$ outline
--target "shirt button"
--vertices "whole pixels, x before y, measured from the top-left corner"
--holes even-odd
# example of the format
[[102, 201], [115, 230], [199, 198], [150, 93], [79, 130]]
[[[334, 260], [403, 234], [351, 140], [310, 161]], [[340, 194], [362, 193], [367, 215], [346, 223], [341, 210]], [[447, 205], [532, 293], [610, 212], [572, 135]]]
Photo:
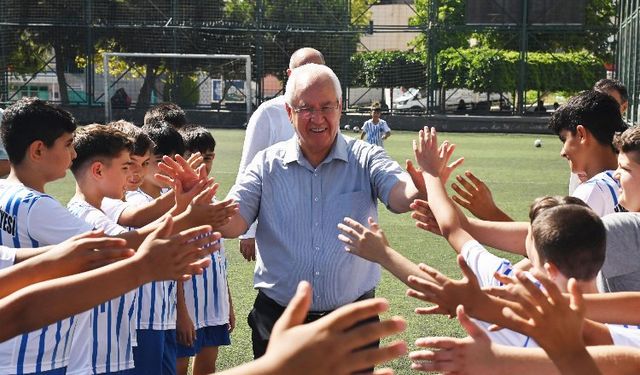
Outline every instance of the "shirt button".
[[316, 276], [319, 276], [320, 273], [317, 271], [315, 273]]
[[316, 202], [320, 199], [316, 196], [314, 199], [315, 202], [316, 200]]
[[314, 223], [315, 226], [319, 226], [319, 223], [317, 222]]
[[314, 176], [317, 177], [319, 175], [316, 173], [314, 173]]
[[315, 248], [316, 251], [319, 251], [320, 249], [317, 245]]

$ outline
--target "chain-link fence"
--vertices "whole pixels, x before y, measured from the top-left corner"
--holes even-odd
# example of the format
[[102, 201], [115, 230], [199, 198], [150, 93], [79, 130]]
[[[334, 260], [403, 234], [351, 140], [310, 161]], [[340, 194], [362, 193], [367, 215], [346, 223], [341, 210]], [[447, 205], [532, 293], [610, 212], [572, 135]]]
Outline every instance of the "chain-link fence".
[[[140, 110], [157, 102], [171, 100], [198, 110], [241, 111], [238, 98], [253, 98], [251, 108], [283, 91], [290, 54], [300, 47], [313, 47], [321, 51], [342, 82], [344, 106], [348, 111], [365, 111], [376, 101], [391, 112], [406, 114], [445, 112], [472, 114], [521, 114], [535, 111], [542, 99], [543, 108], [552, 110], [551, 104], [578, 90], [590, 87], [596, 79], [605, 75], [604, 63], [613, 61], [613, 50], [609, 38], [614, 32], [615, 4], [597, 0], [571, 0], [575, 10], [569, 20], [557, 19], [559, 2], [540, 0], [483, 0], [483, 7], [468, 0], [143, 0], [6, 0], [0, 10], [0, 101], [6, 104], [24, 96], [36, 96], [66, 105], [100, 109], [108, 100]], [[110, 98], [105, 96], [103, 54], [108, 52], [220, 55], [247, 55], [251, 57], [251, 82], [239, 83], [244, 77], [244, 69], [232, 61], [202, 62], [166, 58], [151, 60], [114, 58], [109, 62]], [[128, 98], [112, 97], [120, 87]]]
[[640, 120], [640, 48], [639, 44], [640, 36], [640, 0], [621, 0], [618, 7], [619, 21], [619, 29], [617, 37], [617, 51], [616, 68], [617, 76], [627, 87], [629, 95], [629, 105], [626, 114], [626, 119], [629, 124], [637, 124]]

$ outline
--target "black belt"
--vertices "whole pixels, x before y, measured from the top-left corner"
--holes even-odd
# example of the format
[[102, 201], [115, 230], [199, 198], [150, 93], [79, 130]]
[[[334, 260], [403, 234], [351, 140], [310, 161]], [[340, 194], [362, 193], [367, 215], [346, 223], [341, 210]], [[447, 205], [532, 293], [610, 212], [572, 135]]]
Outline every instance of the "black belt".
[[[256, 304], [258, 303], [263, 304], [269, 306], [274, 309], [281, 310], [282, 313], [285, 309], [285, 308], [269, 297], [263, 292], [259, 290], [256, 300]], [[326, 311], [309, 311], [305, 320], [305, 324], [306, 323], [312, 322], [321, 318], [329, 314], [335, 310], [328, 310]], [[370, 299], [375, 297], [375, 288], [368, 291], [352, 302], [355, 302]]]

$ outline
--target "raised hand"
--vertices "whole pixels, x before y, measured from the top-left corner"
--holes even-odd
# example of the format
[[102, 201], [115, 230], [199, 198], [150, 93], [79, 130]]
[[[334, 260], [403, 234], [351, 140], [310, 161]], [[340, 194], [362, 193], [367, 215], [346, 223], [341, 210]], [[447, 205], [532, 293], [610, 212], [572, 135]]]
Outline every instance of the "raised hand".
[[[301, 282], [296, 294], [281, 317], [274, 326], [264, 360], [271, 373], [288, 374], [323, 375], [327, 374], [340, 375], [351, 374], [401, 356], [407, 351], [405, 342], [396, 342], [381, 347], [361, 349], [365, 346], [380, 339], [403, 331], [406, 327], [405, 321], [398, 317], [354, 327], [357, 323], [387, 310], [388, 302], [383, 299], [369, 299], [344, 306], [314, 322], [302, 325], [311, 304], [311, 286], [306, 282]], [[391, 370], [383, 369], [375, 372], [375, 374], [392, 374]]]
[[448, 374], [465, 375], [487, 375], [495, 373], [496, 358], [492, 349], [493, 345], [488, 337], [466, 314], [461, 304], [456, 310], [457, 317], [461, 325], [468, 334], [467, 338], [437, 337], [429, 337], [417, 339], [416, 346], [429, 349], [410, 352], [409, 357], [412, 362], [411, 368], [415, 370], [426, 372], [436, 371]]
[[446, 175], [445, 169], [456, 145], [450, 145], [448, 141], [443, 142], [442, 146], [438, 146], [437, 134], [435, 128], [424, 127], [419, 133], [419, 139], [413, 141], [413, 147], [415, 159], [417, 163], [424, 172], [436, 177], [440, 177], [443, 173]]
[[139, 264], [142, 275], [147, 277], [146, 281], [161, 280], [177, 280], [186, 281], [194, 274], [202, 274], [204, 268], [208, 267], [211, 262], [210, 254], [220, 249], [219, 240], [221, 236], [219, 232], [212, 232], [212, 227], [208, 225], [192, 228], [171, 236], [173, 221], [171, 217], [167, 216], [162, 224], [143, 241], [135, 255]]
[[342, 232], [338, 235], [338, 239], [344, 243], [347, 251], [368, 260], [375, 262], [379, 262], [389, 244], [384, 233], [377, 223], [371, 218], [368, 218], [370, 230], [358, 222], [350, 218], [346, 217], [343, 222], [338, 224], [338, 229]]
[[498, 221], [512, 221], [512, 219], [497, 206], [493, 198], [491, 191], [485, 183], [469, 171], [465, 172], [466, 179], [461, 175], [456, 176], [457, 183], [454, 182], [451, 187], [458, 194], [451, 197], [456, 203], [470, 211], [473, 215], [483, 220]]
[[416, 222], [416, 226], [419, 228], [437, 235], [442, 235], [436, 219], [431, 210], [427, 201], [417, 199], [409, 206], [413, 211], [411, 216]]

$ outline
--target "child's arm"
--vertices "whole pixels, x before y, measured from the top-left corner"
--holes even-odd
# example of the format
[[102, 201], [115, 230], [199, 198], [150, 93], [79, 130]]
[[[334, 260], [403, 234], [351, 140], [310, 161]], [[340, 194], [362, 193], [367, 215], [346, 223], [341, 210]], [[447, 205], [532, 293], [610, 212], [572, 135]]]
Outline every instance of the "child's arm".
[[326, 374], [345, 375], [397, 358], [406, 352], [406, 344], [402, 342], [394, 342], [385, 346], [363, 349], [362, 347], [377, 340], [403, 331], [407, 325], [402, 318], [394, 317], [390, 319], [355, 327], [356, 323], [387, 310], [389, 303], [382, 299], [371, 299], [347, 305], [312, 323], [302, 325], [311, 304], [311, 286], [303, 281], [298, 287], [297, 292], [272, 330], [269, 345], [264, 356], [250, 363], [222, 372], [221, 375], [265, 375], [288, 374], [322, 375]]
[[351, 218], [345, 218], [343, 223], [337, 224], [341, 232], [338, 237], [345, 245], [347, 251], [360, 257], [379, 264], [390, 272], [401, 281], [407, 285], [409, 276], [414, 275], [430, 279], [430, 277], [419, 269], [417, 265], [390, 247], [384, 233], [377, 223], [370, 217], [369, 222], [370, 230]]
[[[126, 246], [126, 241], [121, 239], [104, 237], [103, 232], [95, 231], [73, 237], [57, 245], [40, 248], [33, 250], [48, 250], [36, 256], [8, 268], [0, 270], [0, 298], [4, 297], [29, 285], [43, 281], [87, 271], [133, 255], [133, 251]], [[19, 249], [16, 254], [16, 259], [21, 252], [29, 249]]]
[[[200, 247], [220, 239], [220, 233], [211, 233], [212, 227], [206, 226], [193, 228], [171, 237], [173, 222], [172, 218], [167, 218], [162, 226], [158, 227], [144, 242], [133, 256], [97, 269], [73, 275], [34, 284], [20, 290], [0, 300], [0, 318], [3, 328], [0, 332], [0, 342], [22, 333], [30, 331], [86, 310], [98, 304], [123, 294], [143, 284], [156, 280], [186, 280], [193, 274], [201, 274], [203, 268], [210, 264], [209, 251]], [[45, 310], [33, 306], [48, 306]], [[199, 235], [203, 238], [194, 241]]]
[[[487, 221], [466, 217], [459, 208], [454, 206], [463, 227], [473, 238], [484, 245], [492, 247], [501, 250], [521, 255], [526, 255], [525, 241], [529, 226], [528, 222], [505, 222]], [[441, 235], [439, 225], [432, 209], [432, 204], [423, 200], [415, 200], [411, 206], [414, 211], [411, 216], [416, 220], [416, 226], [422, 229], [436, 234]]]
[[366, 131], [363, 129], [360, 134], [360, 140], [363, 140], [366, 134]]
[[570, 302], [566, 301], [559, 289], [553, 282], [539, 272], [534, 271], [534, 275], [544, 288], [544, 290], [535, 285], [523, 272], [516, 271], [517, 282], [523, 288], [515, 289], [518, 293], [514, 296], [523, 308], [517, 313], [508, 307], [503, 310], [503, 314], [518, 331], [532, 337], [545, 351], [558, 368], [562, 374], [598, 374], [599, 370], [587, 351], [583, 340], [584, 308], [582, 302], [582, 295], [579, 290], [575, 279], [570, 279], [568, 283], [568, 289], [571, 295]]
[[423, 171], [425, 183], [429, 198], [429, 204], [437, 222], [441, 233], [454, 249], [458, 254], [465, 243], [474, 239], [471, 235], [463, 229], [460, 219], [452, 202], [449, 198], [446, 192], [440, 177], [441, 172], [446, 166], [446, 147], [438, 148], [436, 129], [426, 127], [419, 132], [419, 138], [418, 142], [414, 142], [414, 154], [417, 162]]
[[640, 324], [640, 317], [638, 313], [640, 310], [640, 292], [618, 292], [614, 293], [608, 293], [588, 294], [584, 295], [584, 303], [586, 310], [586, 317], [599, 322], [617, 324]]
[[184, 286], [182, 281], [177, 281], [176, 300], [176, 339], [178, 343], [192, 348], [196, 338], [196, 330], [187, 308], [184, 297]]
[[236, 323], [236, 319], [234, 307], [230, 290], [229, 286], [227, 283], [227, 288], [229, 299], [229, 332], [231, 332], [235, 329]]

